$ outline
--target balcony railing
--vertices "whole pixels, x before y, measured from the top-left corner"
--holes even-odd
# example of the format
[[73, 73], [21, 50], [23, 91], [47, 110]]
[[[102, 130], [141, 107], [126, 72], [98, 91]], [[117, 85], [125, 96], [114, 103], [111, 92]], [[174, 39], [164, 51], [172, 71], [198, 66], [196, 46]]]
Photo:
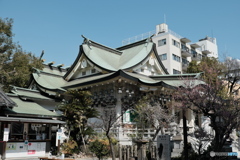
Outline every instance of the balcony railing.
[[122, 41], [122, 45], [126, 45], [129, 44], [142, 40], [150, 37], [155, 34], [156, 31], [154, 29], [153, 31], [149, 31], [149, 32], [138, 35], [130, 38], [128, 38]]
[[[152, 31], [147, 32], [133, 37], [122, 40], [122, 45], [125, 45], [133, 43], [147, 38], [151, 37], [151, 36], [156, 34], [156, 30], [152, 30]], [[183, 38], [183, 37], [173, 31], [169, 29], [168, 30], [166, 33], [168, 33], [174, 36], [179, 39]]]
[[202, 55], [197, 53], [193, 53], [195, 54], [192, 54], [192, 60], [200, 61], [202, 59]]
[[191, 52], [190, 54], [189, 49], [186, 45], [182, 44], [181, 45], [181, 50], [182, 56], [186, 57], [190, 57], [191, 56]]
[[182, 69], [185, 70], [186, 70], [189, 65], [189, 61], [185, 60], [187, 59], [182, 59]]

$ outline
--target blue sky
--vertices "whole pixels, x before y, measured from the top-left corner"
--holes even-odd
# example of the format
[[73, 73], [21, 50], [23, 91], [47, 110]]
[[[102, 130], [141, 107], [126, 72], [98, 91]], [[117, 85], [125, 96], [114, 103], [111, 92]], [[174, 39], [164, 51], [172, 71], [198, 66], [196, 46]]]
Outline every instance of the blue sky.
[[94, 41], [113, 48], [122, 46], [122, 40], [150, 31], [154, 30], [156, 25], [164, 22], [164, 17], [170, 29], [182, 36], [189, 38], [193, 43], [207, 36], [212, 36], [217, 38], [218, 47], [220, 59], [224, 53], [234, 58], [240, 59], [240, 51], [238, 48], [240, 45], [240, 0], [232, 0], [228, 1], [224, 0], [163, 0], [120, 0], [116, 1], [112, 0], [38, 0], [0, 0], [0, 17], [4, 18], [8, 17], [14, 19], [13, 30], [15, 34], [14, 41], [19, 43], [25, 51], [31, 52], [40, 57], [42, 50], [46, 51], [43, 57], [47, 62], [55, 61], [55, 65], [64, 63], [66, 67], [72, 64], [78, 54], [79, 46], [83, 41], [81, 34]]

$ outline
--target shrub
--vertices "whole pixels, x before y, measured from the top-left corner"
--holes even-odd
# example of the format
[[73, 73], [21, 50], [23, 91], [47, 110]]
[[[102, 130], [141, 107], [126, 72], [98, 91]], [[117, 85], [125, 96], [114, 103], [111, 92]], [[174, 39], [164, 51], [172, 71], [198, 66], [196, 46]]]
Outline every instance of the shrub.
[[108, 141], [104, 140], [101, 140], [97, 139], [89, 143], [89, 150], [97, 156], [99, 160], [108, 155], [109, 155], [110, 151], [109, 145]]
[[77, 142], [72, 139], [68, 139], [70, 140], [64, 142], [64, 143], [61, 144], [61, 152], [65, 154], [71, 154], [71, 155], [78, 152], [78, 147]]

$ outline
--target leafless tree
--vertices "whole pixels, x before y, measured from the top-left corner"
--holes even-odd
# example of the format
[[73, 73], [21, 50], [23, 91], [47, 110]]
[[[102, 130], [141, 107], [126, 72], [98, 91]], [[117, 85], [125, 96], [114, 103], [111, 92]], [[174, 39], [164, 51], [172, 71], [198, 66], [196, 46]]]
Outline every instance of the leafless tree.
[[[153, 143], [160, 131], [164, 134], [164, 128], [170, 127], [169, 126], [169, 124], [174, 120], [174, 116], [172, 113], [171, 103], [169, 100], [171, 99], [161, 99], [161, 100], [156, 96], [151, 95], [147, 95], [143, 97], [142, 97], [136, 105], [135, 110], [138, 116], [137, 115], [137, 120], [140, 125], [138, 129], [142, 131], [143, 131], [146, 126], [149, 128], [153, 128], [154, 130], [154, 134], [150, 140], [149, 138], [149, 148], [151, 147]], [[139, 138], [143, 138], [142, 133]], [[149, 153], [150, 157], [151, 153]]]
[[112, 156], [112, 160], [115, 160], [116, 158], [114, 150], [113, 136], [114, 130], [121, 119], [122, 115], [118, 115], [117, 116], [115, 107], [108, 108], [106, 107], [99, 110], [101, 110], [99, 115], [97, 119], [97, 120], [90, 124], [92, 127], [93, 125], [95, 129], [96, 128], [101, 129], [104, 133], [104, 134], [107, 138], [109, 142], [111, 155]]

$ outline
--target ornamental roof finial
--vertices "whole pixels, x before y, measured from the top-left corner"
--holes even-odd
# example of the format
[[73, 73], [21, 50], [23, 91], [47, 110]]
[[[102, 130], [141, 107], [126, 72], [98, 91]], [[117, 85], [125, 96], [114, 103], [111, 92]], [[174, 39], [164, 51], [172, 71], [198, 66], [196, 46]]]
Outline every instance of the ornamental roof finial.
[[83, 44], [87, 44], [90, 49], [91, 49], [91, 41], [83, 35], [81, 35], [84, 39]]

